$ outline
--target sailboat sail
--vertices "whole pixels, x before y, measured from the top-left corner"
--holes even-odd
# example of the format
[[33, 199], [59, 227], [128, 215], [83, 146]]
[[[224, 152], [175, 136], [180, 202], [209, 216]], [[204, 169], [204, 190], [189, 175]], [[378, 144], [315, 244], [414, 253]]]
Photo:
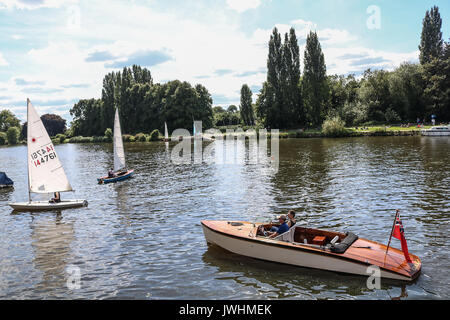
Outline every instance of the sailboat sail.
[[68, 180], [64, 170], [60, 162], [53, 144], [39, 116], [28, 98], [27, 101], [27, 135], [28, 165], [29, 191], [36, 193], [47, 193], [67, 191], [72, 191], [72, 188]]
[[169, 138], [167, 124], [165, 121], [165, 139], [168, 140]]
[[121, 169], [125, 168], [125, 156], [122, 138], [118, 109], [117, 108], [115, 113], [114, 130], [114, 171], [117, 171]]

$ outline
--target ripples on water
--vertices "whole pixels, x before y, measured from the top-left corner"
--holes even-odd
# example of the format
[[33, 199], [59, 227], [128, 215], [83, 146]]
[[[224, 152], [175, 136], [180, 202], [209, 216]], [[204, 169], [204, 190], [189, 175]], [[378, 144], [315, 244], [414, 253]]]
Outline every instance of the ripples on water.
[[[95, 299], [112, 298], [155, 299], [334, 299], [449, 298], [449, 257], [447, 248], [450, 211], [449, 184], [450, 180], [450, 139], [427, 137], [374, 137], [346, 139], [303, 139], [281, 140], [279, 172], [275, 173], [266, 164], [202, 165], [172, 165], [163, 143], [125, 144], [128, 166], [136, 171], [134, 178], [117, 184], [97, 185], [96, 178], [104, 174], [112, 164], [112, 145], [68, 144], [56, 147], [72, 186], [76, 189], [75, 195], [63, 194], [67, 197], [88, 198], [89, 207], [60, 212], [12, 213], [7, 202], [27, 200], [26, 147], [0, 148], [1, 168], [16, 182], [14, 191], [0, 191], [0, 298]], [[360, 236], [384, 243], [388, 240], [394, 213], [396, 208], [400, 208], [410, 252], [420, 256], [423, 264], [422, 275], [412, 285], [383, 280], [381, 290], [367, 290], [366, 278], [276, 264], [243, 257], [206, 245], [200, 224], [201, 219], [267, 221], [290, 209], [296, 209], [302, 224], [322, 228], [353, 231]], [[66, 284], [70, 265], [81, 269], [81, 290], [69, 290]], [[398, 241], [393, 239], [394, 246], [399, 247]]]

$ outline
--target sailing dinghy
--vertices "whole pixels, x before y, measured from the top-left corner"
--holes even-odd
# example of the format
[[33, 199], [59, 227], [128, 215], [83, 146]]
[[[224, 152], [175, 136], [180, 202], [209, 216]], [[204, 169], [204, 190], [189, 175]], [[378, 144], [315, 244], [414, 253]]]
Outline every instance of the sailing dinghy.
[[134, 174], [134, 170], [126, 170], [125, 156], [122, 137], [118, 110], [117, 108], [115, 113], [114, 130], [114, 136], [113, 140], [114, 148], [114, 172], [107, 176], [103, 177], [97, 179], [99, 184], [104, 184], [121, 181], [129, 178]]
[[406, 281], [411, 281], [419, 276], [421, 269], [421, 261], [417, 256], [410, 254], [405, 255], [403, 251], [372, 241], [363, 239], [352, 233], [344, 233], [303, 227], [295, 225], [287, 232], [275, 238], [260, 236], [258, 231], [261, 226], [268, 231], [272, 225], [246, 222], [212, 221], [201, 221], [207, 243], [214, 244], [234, 253], [254, 258], [291, 265], [345, 273], [369, 276], [368, 267], [375, 266], [379, 268], [381, 277]]
[[27, 144], [28, 180], [29, 198], [28, 202], [20, 202], [8, 204], [15, 210], [54, 210], [78, 207], [87, 206], [87, 200], [63, 200], [58, 202], [52, 203], [48, 201], [32, 201], [31, 197], [31, 193], [45, 194], [52, 193], [73, 191], [58, 157], [53, 144], [38, 114], [28, 98], [27, 101], [27, 121], [28, 125], [27, 134]]

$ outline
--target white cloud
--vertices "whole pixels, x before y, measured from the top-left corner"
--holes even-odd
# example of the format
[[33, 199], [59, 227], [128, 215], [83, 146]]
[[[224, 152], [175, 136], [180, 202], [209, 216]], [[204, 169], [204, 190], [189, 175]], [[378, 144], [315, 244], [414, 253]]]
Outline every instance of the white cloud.
[[227, 0], [227, 5], [228, 5], [230, 9], [237, 11], [239, 13], [241, 13], [251, 9], [255, 9], [261, 5], [261, 0]]
[[0, 9], [24, 9], [31, 10], [40, 8], [44, 7], [53, 8], [64, 6], [70, 4], [75, 4], [79, 2], [79, 0], [63, 0], [65, 1], [59, 0], [2, 0], [0, 4]]
[[[53, 25], [51, 30], [39, 29], [41, 33], [51, 32], [51, 40], [19, 57], [26, 69], [14, 71], [14, 78], [0, 84], [0, 105], [26, 100], [26, 94], [33, 100], [39, 101], [36, 105], [39, 112], [62, 111], [55, 109], [55, 101], [61, 101], [60, 106], [67, 106], [66, 119], [73, 99], [100, 98], [103, 76], [113, 70], [107, 66], [112, 61], [125, 60], [138, 52], [165, 52], [171, 59], [149, 67], [156, 82], [179, 79], [193, 84], [202, 83], [212, 95], [221, 98], [214, 101], [214, 105], [239, 104], [239, 91], [244, 82], [251, 87], [259, 87], [266, 80], [267, 46], [272, 29], [257, 29], [251, 34], [243, 33], [238, 24], [229, 19], [230, 12], [219, 11], [213, 12], [203, 19], [181, 18], [173, 13], [159, 12], [150, 7], [127, 3], [99, 0], [85, 5], [70, 6], [54, 20], [60, 23], [60, 28]], [[305, 39], [310, 30], [317, 30], [324, 51], [328, 74], [345, 74], [362, 70], [368, 67], [397, 66], [404, 61], [417, 59], [417, 52], [405, 53], [394, 53], [366, 48], [359, 45], [357, 38], [346, 30], [321, 28], [312, 21], [299, 19], [276, 25], [280, 33], [289, 32], [290, 26], [294, 27], [301, 46], [300, 51], [303, 57]], [[234, 7], [236, 11], [258, 7], [262, 1], [240, 2], [242, 7]], [[15, 78], [37, 83], [28, 88], [17, 84]], [[0, 53], [0, 67], [9, 65]], [[50, 1], [42, 1], [41, 5], [58, 5]], [[3, 99], [2, 87], [9, 98]], [[96, 59], [88, 59], [96, 54]]]
[[0, 53], [0, 67], [2, 66], [6, 66], [10, 65], [8, 63], [4, 58], [1, 52]]

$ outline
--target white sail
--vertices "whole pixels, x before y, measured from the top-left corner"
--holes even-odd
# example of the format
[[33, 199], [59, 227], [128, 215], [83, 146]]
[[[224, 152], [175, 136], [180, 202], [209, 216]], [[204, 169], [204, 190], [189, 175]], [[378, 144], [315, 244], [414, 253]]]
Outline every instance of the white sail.
[[167, 141], [169, 137], [168, 132], [167, 124], [165, 121], [165, 138]]
[[115, 113], [114, 130], [114, 171], [117, 171], [121, 169], [125, 168], [125, 156], [122, 137], [119, 117], [118, 110], [117, 108]]
[[60, 162], [53, 144], [40, 118], [35, 109], [32, 105], [29, 99], [27, 99], [27, 135], [28, 157], [28, 165], [29, 191], [36, 193], [47, 193], [67, 191], [73, 191], [69, 182], [62, 166]]

